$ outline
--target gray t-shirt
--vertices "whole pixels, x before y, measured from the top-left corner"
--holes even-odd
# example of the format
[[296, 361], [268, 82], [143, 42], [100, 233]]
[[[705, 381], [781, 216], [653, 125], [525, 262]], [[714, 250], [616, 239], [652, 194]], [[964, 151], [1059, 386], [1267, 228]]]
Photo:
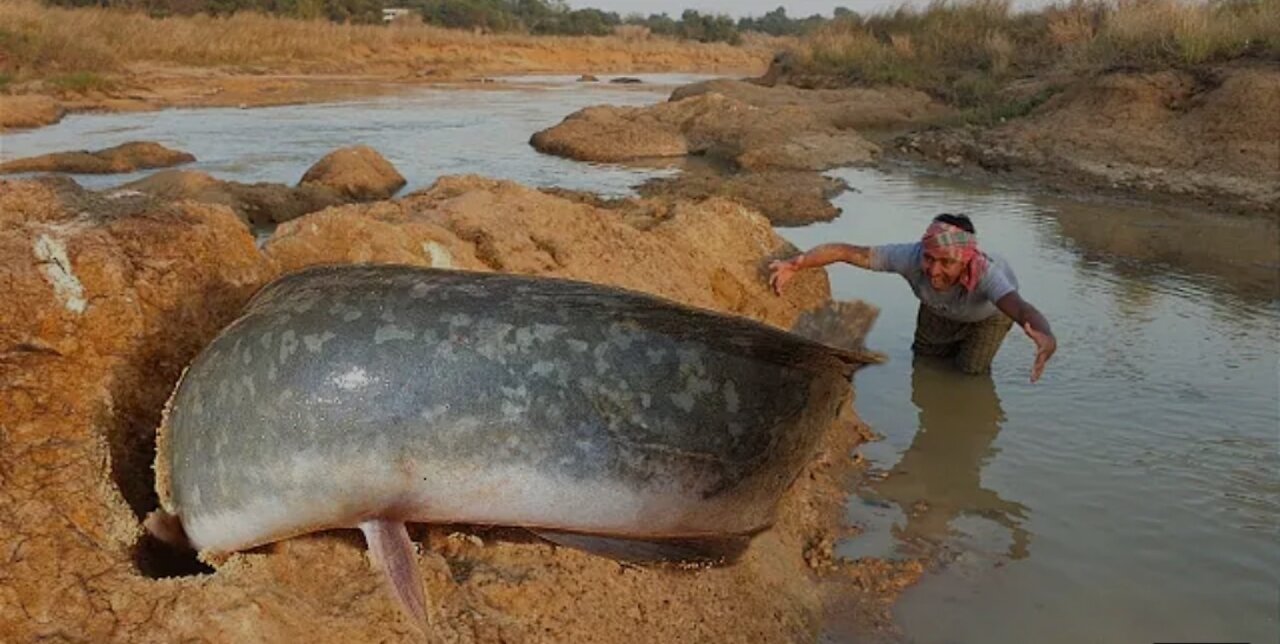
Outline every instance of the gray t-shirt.
[[971, 293], [958, 284], [943, 292], [935, 291], [923, 269], [923, 245], [919, 241], [915, 243], [883, 245], [871, 248], [870, 262], [872, 270], [898, 273], [904, 277], [920, 301], [941, 316], [958, 322], [975, 322], [983, 320], [998, 312], [994, 302], [1019, 288], [1016, 277], [1006, 261], [997, 255], [986, 253], [989, 263], [988, 269], [980, 279], [976, 288]]

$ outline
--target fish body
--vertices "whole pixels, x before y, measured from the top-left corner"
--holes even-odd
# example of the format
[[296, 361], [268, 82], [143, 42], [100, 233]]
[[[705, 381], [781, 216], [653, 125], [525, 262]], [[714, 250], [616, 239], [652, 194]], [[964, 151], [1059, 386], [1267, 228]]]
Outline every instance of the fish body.
[[632, 291], [560, 279], [390, 266], [329, 266], [287, 275], [263, 288], [232, 323], [189, 365], [171, 399], [158, 437], [157, 485], [163, 509], [179, 520], [192, 546], [207, 554], [227, 553], [317, 530], [360, 526], [372, 521], [511, 525], [631, 539], [697, 538], [751, 534], [770, 525], [779, 498], [801, 470], [844, 398], [857, 357], [750, 320], [704, 311]]

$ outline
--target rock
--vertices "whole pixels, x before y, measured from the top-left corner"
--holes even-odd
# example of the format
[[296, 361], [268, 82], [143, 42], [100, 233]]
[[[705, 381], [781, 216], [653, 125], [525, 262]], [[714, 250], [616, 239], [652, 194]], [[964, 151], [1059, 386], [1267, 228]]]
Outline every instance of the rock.
[[299, 186], [314, 185], [329, 187], [346, 197], [358, 201], [368, 201], [389, 198], [407, 183], [405, 178], [386, 160], [373, 149], [366, 146], [355, 146], [337, 150], [327, 155], [310, 168], [301, 179]]
[[644, 108], [614, 107], [590, 107], [570, 115], [561, 124], [534, 134], [530, 143], [540, 151], [585, 161], [611, 162], [692, 154], [706, 155], [746, 169], [818, 169], [867, 162], [878, 152], [878, 148], [852, 131], [841, 131], [816, 119], [812, 112], [792, 106], [764, 110], [719, 94], [710, 93]]
[[[71, 633], [88, 640], [294, 641], [313, 637], [318, 628], [331, 640], [407, 641], [416, 633], [383, 592], [360, 539], [348, 530], [295, 538], [219, 562], [216, 571], [143, 537], [138, 519], [156, 504], [151, 485], [152, 430], [183, 367], [278, 269], [332, 261], [408, 262], [564, 276], [635, 288], [692, 304], [740, 313], [784, 327], [829, 297], [823, 272], [801, 274], [783, 298], [767, 294], [763, 270], [770, 258], [793, 252], [762, 217], [727, 199], [675, 204], [642, 227], [613, 212], [500, 181], [458, 176], [395, 202], [353, 205], [304, 216], [281, 226], [262, 253], [229, 207], [194, 202], [156, 203], [151, 197], [120, 193], [114, 200], [59, 181], [0, 182], [0, 274], [7, 305], [0, 308], [0, 474], [0, 552], [6, 553], [0, 602], [11, 608], [0, 622], [0, 641], [30, 641]], [[583, 641], [608, 632], [642, 633], [659, 640], [812, 639], [825, 603], [801, 556], [807, 544], [844, 519], [843, 480], [827, 459], [817, 459], [784, 498], [777, 525], [757, 538], [736, 566], [691, 571], [621, 567], [614, 561], [544, 544], [520, 530], [434, 526], [412, 532], [426, 544], [419, 558], [437, 638], [450, 641]], [[849, 406], [823, 438], [823, 454], [848, 454], [857, 439]], [[480, 540], [446, 538], [459, 530], [484, 537]], [[119, 208], [108, 217], [83, 206]]]
[[950, 109], [918, 90], [892, 87], [827, 89], [804, 89], [787, 85], [763, 86], [757, 82], [722, 79], [716, 79], [682, 86], [674, 90], [669, 100], [676, 101], [712, 93], [722, 95], [761, 109], [800, 108], [812, 112], [818, 122], [840, 129], [873, 129], [890, 128], [931, 121], [950, 113]]
[[577, 82], [599, 82], [599, 78], [594, 75], [590, 74], [582, 74], [577, 80]]
[[281, 184], [260, 183], [250, 184], [219, 180], [205, 173], [193, 171], [167, 170], [121, 186], [119, 190], [137, 191], [165, 200], [192, 200], [229, 206], [247, 225], [258, 227], [284, 222], [304, 214], [350, 202], [335, 190], [323, 185], [307, 184], [294, 188]]
[[409, 209], [401, 202], [378, 202], [373, 204], [336, 207], [280, 225], [263, 249], [285, 273], [319, 263], [360, 263], [379, 262], [442, 268], [489, 270], [487, 266], [476, 257], [473, 245], [461, 239], [448, 229], [413, 216]]
[[66, 112], [60, 103], [51, 97], [40, 95], [21, 95], [19, 96], [0, 96], [0, 131], [11, 129], [39, 127], [59, 122], [64, 116]]
[[21, 159], [0, 164], [0, 175], [24, 172], [57, 172], [87, 174], [105, 174], [133, 172], [142, 169], [169, 167], [195, 161], [195, 157], [188, 153], [172, 150], [153, 142], [131, 142], [94, 152], [80, 151], [54, 153]]
[[616, 77], [609, 80], [610, 83], [619, 84], [639, 84], [643, 82], [641, 79], [633, 77]]
[[535, 133], [530, 140], [531, 146], [542, 152], [584, 161], [601, 162], [616, 162], [650, 158], [681, 157], [689, 153], [688, 142], [676, 126], [666, 121], [661, 114], [646, 113], [640, 108], [625, 108], [603, 106], [585, 108], [566, 117], [559, 125]]
[[732, 199], [761, 213], [775, 226], [800, 226], [834, 219], [841, 212], [829, 200], [848, 188], [844, 181], [812, 172], [773, 170], [725, 175], [711, 170], [685, 171], [676, 177], [651, 179], [637, 189], [641, 195], [648, 197], [701, 200], [712, 196]]
[[699, 155], [728, 168], [730, 172], [704, 172], [648, 182], [643, 190], [646, 195], [668, 194], [686, 198], [702, 198], [713, 195], [729, 197], [759, 210], [777, 225], [796, 225], [832, 219], [839, 213], [827, 200], [840, 190], [838, 184], [816, 173], [825, 169], [871, 163], [879, 153], [880, 148], [853, 131], [839, 129], [805, 106], [778, 102], [762, 108], [712, 91], [644, 108], [590, 107], [570, 115], [561, 124], [535, 134], [530, 143], [541, 151], [577, 159], [600, 162], [616, 162], [648, 158]]

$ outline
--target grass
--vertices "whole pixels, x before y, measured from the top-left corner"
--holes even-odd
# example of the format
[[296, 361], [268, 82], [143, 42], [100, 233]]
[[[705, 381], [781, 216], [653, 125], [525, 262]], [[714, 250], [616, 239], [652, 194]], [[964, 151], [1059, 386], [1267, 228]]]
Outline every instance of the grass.
[[50, 78], [75, 72], [116, 73], [136, 64], [199, 67], [251, 66], [283, 70], [359, 73], [374, 69], [463, 69], [468, 72], [511, 71], [592, 71], [607, 66], [636, 69], [747, 69], [760, 67], [772, 52], [770, 47], [735, 48], [724, 44], [691, 43], [640, 33], [600, 37], [563, 37], [518, 35], [485, 35], [409, 22], [394, 26], [337, 24], [324, 20], [305, 20], [242, 12], [226, 17], [205, 16], [153, 18], [142, 13], [100, 8], [65, 9], [45, 6], [33, 0], [3, 0], [0, 4], [0, 71], [17, 79]]
[[48, 79], [51, 84], [63, 91], [82, 94], [92, 91], [110, 90], [115, 87], [116, 83], [100, 74], [90, 71], [79, 71], [71, 73], [57, 75]]
[[1115, 69], [1149, 71], [1222, 62], [1247, 57], [1280, 62], [1280, 0], [1235, 0], [1204, 3], [1179, 0], [1075, 0], [1033, 12], [1013, 12], [1009, 0], [972, 0], [965, 2], [937, 0], [921, 11], [906, 6], [866, 18], [835, 21], [805, 38], [794, 48], [794, 70], [800, 74], [833, 77], [850, 84], [894, 84], [921, 89], [965, 111], [977, 122], [1010, 118], [1027, 112], [1048, 98], [1044, 91], [1030, 97], [1008, 99], [1002, 90], [1013, 79], [1056, 71], [1070, 75]]

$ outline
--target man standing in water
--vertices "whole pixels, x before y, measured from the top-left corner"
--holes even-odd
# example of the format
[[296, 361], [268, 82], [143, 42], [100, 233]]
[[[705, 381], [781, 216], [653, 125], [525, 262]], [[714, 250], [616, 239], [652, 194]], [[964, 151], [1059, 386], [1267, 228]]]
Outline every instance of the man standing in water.
[[1019, 296], [1014, 272], [1002, 258], [978, 250], [974, 226], [966, 215], [942, 214], [935, 218], [919, 242], [868, 247], [836, 243], [821, 245], [788, 260], [772, 262], [770, 284], [778, 295], [798, 271], [842, 261], [863, 269], [898, 273], [904, 277], [920, 301], [912, 350], [916, 355], [951, 358], [960, 370], [973, 374], [987, 373], [1008, 330], [1015, 321], [1036, 344], [1037, 352], [1030, 379], [1036, 383], [1056, 348], [1056, 341], [1048, 322], [1038, 310]]

